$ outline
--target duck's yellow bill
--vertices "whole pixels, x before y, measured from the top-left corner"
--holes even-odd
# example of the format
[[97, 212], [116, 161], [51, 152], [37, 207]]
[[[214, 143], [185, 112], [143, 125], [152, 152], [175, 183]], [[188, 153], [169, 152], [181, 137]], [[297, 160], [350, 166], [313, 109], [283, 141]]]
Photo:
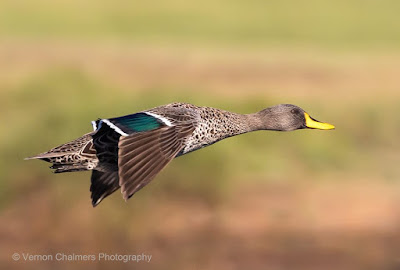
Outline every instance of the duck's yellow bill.
[[308, 128], [324, 130], [330, 130], [335, 128], [335, 126], [327, 123], [323, 123], [315, 120], [310, 117], [308, 113], [304, 113], [305, 117], [306, 125]]

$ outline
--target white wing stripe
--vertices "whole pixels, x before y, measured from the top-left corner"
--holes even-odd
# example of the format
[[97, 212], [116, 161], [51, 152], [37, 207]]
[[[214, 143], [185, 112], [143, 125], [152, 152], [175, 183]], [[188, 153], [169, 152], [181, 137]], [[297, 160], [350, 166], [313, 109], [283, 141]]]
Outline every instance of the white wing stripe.
[[91, 121], [93, 127], [93, 131], [96, 131], [97, 130], [97, 126], [95, 121]]
[[168, 126], [172, 126], [172, 124], [169, 120], [164, 117], [161, 116], [154, 113], [148, 112], [143, 112], [151, 116], [161, 120], [162, 122]]
[[103, 119], [99, 122], [101, 123], [104, 122], [106, 124], [115, 131], [123, 136], [128, 136], [128, 134], [124, 132], [119, 128], [108, 120], [107, 119]]

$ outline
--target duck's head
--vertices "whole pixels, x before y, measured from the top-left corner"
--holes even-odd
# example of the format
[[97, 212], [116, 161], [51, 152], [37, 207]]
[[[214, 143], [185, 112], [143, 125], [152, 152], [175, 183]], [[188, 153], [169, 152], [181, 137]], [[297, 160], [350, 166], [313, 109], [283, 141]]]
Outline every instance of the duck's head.
[[321, 122], [314, 119], [309, 114], [299, 107], [294, 105], [288, 104], [280, 104], [275, 106], [267, 108], [257, 113], [259, 119], [261, 123], [260, 129], [276, 130], [281, 131], [292, 131], [298, 129], [310, 128], [311, 129], [329, 130], [335, 128], [333, 125], [326, 123]]

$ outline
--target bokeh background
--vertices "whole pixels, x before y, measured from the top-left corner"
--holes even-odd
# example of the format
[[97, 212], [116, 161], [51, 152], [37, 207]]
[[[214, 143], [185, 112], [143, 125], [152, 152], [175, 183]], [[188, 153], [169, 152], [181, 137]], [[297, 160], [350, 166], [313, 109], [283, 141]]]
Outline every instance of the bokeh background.
[[[249, 0], [187, 1], [1, 0], [0, 7], [0, 262], [2, 269], [107, 269], [111, 267], [125, 269], [400, 269], [400, 139], [400, 2], [395, 0], [277, 1]], [[93, 209], [89, 199], [90, 172], [53, 175], [45, 162], [22, 160], [91, 131], [91, 120], [128, 114], [175, 101], [248, 113], [279, 103], [298, 104], [317, 119], [335, 124], [338, 129], [330, 131], [303, 130], [289, 133], [257, 132], [225, 140], [213, 146], [175, 160], [150, 184], [125, 204], [118, 191]], [[95, 254], [99, 252], [114, 254], [152, 254], [151, 263], [83, 262], [15, 262], [10, 258], [14, 252], [36, 254]]]

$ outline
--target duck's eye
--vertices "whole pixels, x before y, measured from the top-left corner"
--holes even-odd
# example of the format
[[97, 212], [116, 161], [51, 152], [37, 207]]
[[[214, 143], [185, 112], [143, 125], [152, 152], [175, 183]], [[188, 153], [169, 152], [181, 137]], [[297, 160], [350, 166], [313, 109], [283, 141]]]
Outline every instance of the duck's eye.
[[292, 114], [296, 114], [295, 115], [300, 113], [298, 109], [292, 109], [291, 112]]

